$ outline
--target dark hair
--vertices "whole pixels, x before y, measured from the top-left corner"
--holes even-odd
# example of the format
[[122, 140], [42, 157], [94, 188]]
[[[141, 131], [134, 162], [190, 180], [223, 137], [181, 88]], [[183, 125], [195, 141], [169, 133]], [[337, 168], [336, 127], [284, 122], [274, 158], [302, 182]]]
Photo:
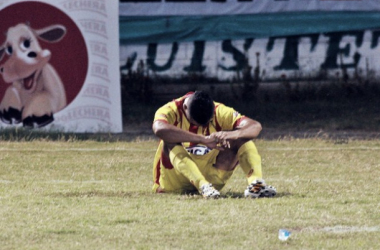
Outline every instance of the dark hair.
[[197, 91], [190, 97], [189, 108], [188, 106], [190, 115], [193, 120], [201, 125], [206, 125], [210, 120], [213, 116], [214, 110], [214, 103], [212, 99], [206, 92], [201, 91]]

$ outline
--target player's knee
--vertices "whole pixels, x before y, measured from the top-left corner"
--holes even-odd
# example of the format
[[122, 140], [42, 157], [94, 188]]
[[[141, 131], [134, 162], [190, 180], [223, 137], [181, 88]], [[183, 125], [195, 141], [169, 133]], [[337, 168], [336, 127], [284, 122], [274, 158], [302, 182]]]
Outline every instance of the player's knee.
[[188, 165], [192, 163], [190, 163], [191, 160], [187, 157], [183, 156], [185, 155], [181, 155], [175, 160], [174, 167], [181, 172], [183, 171], [181, 170], [187, 169]]
[[175, 168], [180, 169], [186, 167], [187, 163], [188, 165], [190, 160], [191, 161], [190, 157], [188, 153], [182, 146], [178, 145], [171, 148], [169, 155], [169, 157], [171, 161]]
[[173, 147], [180, 146], [181, 146], [181, 144], [171, 143], [164, 142], [163, 147], [163, 151], [165, 155], [169, 156], [170, 152], [175, 148]]
[[247, 139], [241, 138], [243, 139], [238, 139], [233, 141], [230, 143], [231, 149], [237, 152], [239, 149], [240, 148], [245, 144], [250, 141], [251, 141], [253, 140]]

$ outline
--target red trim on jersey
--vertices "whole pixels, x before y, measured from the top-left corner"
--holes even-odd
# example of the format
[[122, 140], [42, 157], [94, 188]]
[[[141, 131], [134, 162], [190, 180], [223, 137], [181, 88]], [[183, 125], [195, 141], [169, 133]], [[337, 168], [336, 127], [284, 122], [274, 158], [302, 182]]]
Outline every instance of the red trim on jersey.
[[172, 124], [175, 126], [177, 126], [179, 122], [178, 123], [178, 119], [179, 121], [178, 116], [176, 112], [174, 112], [175, 116], [175, 122]]
[[233, 126], [234, 129], [239, 126], [242, 121], [245, 120], [246, 117], [244, 116], [242, 117], [237, 120], [236, 121]]
[[158, 119], [153, 122], [160, 121], [161, 121], [165, 123], [168, 123], [168, 121], [163, 119]]
[[191, 92], [186, 93], [184, 96], [184, 97], [188, 97], [194, 94], [196, 92], [189, 91]]
[[[175, 123], [174, 125], [176, 126], [180, 123], [182, 123], [182, 117], [183, 109], [183, 105], [185, 98], [184, 96], [182, 99], [178, 100], [174, 100], [174, 102], [177, 108], [179, 117], [175, 117], [177, 118]], [[178, 115], [175, 112], [176, 116]]]
[[210, 126], [207, 126], [205, 134], [206, 136], [210, 135]]
[[175, 103], [178, 109], [178, 110], [183, 111], [183, 104], [185, 99], [190, 96], [194, 94], [194, 92], [190, 92], [185, 95], [180, 98], [182, 99], [177, 100], [179, 99], [174, 100]]
[[219, 123], [217, 119], [216, 111], [220, 104], [219, 104], [215, 106], [214, 111], [214, 118], [216, 127], [215, 128], [217, 132], [222, 130], [222, 128]]
[[168, 123], [167, 120], [157, 119], [159, 120], [155, 120], [152, 124], [152, 130], [154, 125], [154, 124], [156, 121], [160, 121], [166, 123]]
[[161, 175], [160, 171], [161, 173], [160, 169], [161, 171], [160, 166], [160, 162], [159, 160], [156, 166], [156, 176], [155, 183], [159, 185], [160, 185], [159, 178], [160, 180], [160, 173]]
[[165, 155], [163, 151], [161, 153], [161, 160], [160, 160], [163, 166], [167, 169], [172, 169], [174, 168], [170, 161], [170, 159]]
[[197, 134], [198, 130], [198, 126], [194, 125], [190, 123], [189, 130], [189, 132], [196, 134]]

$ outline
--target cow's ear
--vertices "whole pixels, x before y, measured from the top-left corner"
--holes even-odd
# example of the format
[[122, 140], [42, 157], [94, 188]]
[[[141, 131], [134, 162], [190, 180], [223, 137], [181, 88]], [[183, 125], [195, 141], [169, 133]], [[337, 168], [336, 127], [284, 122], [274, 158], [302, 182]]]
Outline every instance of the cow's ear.
[[66, 29], [64, 26], [60, 25], [53, 25], [37, 30], [35, 30], [35, 32], [39, 38], [45, 41], [50, 42], [58, 42], [64, 37], [66, 33]]

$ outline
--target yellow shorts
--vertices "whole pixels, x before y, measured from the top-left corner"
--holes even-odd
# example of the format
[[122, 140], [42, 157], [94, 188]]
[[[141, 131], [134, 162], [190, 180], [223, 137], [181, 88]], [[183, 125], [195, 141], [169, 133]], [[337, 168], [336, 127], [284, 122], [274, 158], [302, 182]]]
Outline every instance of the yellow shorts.
[[[160, 160], [155, 162], [154, 171], [154, 178], [156, 179], [153, 188], [153, 192], [177, 192], [181, 193], [186, 192], [196, 192], [197, 190], [195, 186], [184, 176], [175, 169], [168, 161], [167, 157], [160, 153]], [[217, 150], [211, 150], [208, 154], [204, 155], [196, 155], [189, 153], [189, 155], [196, 164], [203, 175], [208, 182], [212, 183], [215, 188], [219, 190], [223, 188], [229, 179], [232, 175], [234, 171], [230, 171], [220, 170], [214, 167], [219, 151]]]

